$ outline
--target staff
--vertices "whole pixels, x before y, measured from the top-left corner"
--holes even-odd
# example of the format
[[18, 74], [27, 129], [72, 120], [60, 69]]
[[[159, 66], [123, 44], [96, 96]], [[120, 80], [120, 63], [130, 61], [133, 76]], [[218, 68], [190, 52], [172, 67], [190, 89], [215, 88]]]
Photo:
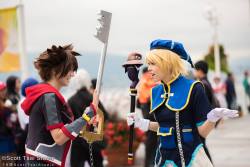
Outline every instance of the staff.
[[[125, 69], [125, 73], [127, 72], [129, 78], [132, 82], [130, 86], [130, 90], [129, 90], [131, 98], [130, 111], [130, 113], [134, 113], [135, 111], [135, 102], [137, 93], [136, 86], [138, 84], [139, 80], [138, 75], [139, 71], [139, 67], [143, 64], [141, 60], [142, 58], [141, 54], [133, 52], [128, 55], [128, 59], [127, 60], [123, 65], [123, 66]], [[130, 125], [129, 143], [128, 158], [128, 164], [132, 164], [133, 160], [133, 144], [134, 128], [134, 124]]]

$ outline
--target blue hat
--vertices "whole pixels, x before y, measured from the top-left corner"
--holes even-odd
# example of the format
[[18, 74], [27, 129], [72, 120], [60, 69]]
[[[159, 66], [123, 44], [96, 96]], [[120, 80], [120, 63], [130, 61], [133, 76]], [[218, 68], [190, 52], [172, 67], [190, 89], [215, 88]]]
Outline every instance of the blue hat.
[[21, 88], [21, 92], [22, 96], [26, 97], [24, 96], [26, 96], [25, 89], [28, 87], [38, 84], [38, 81], [36, 79], [32, 78], [28, 78], [22, 83]]
[[166, 49], [171, 51], [177, 54], [182, 58], [180, 59], [183, 59], [187, 61], [191, 64], [192, 67], [194, 67], [190, 56], [188, 55], [183, 46], [181, 43], [172, 41], [173, 40], [165, 40], [157, 39], [159, 40], [155, 40], [151, 42], [150, 46], [150, 50], [157, 49]]

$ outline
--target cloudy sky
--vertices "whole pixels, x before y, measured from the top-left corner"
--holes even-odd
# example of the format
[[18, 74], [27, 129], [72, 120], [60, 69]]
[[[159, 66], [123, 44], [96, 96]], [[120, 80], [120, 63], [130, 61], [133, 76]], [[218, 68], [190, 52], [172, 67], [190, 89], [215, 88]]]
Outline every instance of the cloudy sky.
[[113, 13], [109, 40], [108, 53], [118, 55], [125, 55], [132, 51], [137, 51], [145, 54], [148, 50], [150, 41], [158, 38], [171, 39], [183, 42], [185, 47], [194, 59], [196, 59], [206, 53], [210, 44], [212, 43], [212, 37], [213, 31], [205, 16], [207, 6], [212, 5], [216, 7], [218, 12], [219, 22], [218, 32], [219, 36], [219, 42], [223, 44], [230, 58], [236, 58], [244, 56], [250, 56], [250, 7], [249, 0], [23, 0], [25, 7], [25, 17], [26, 41], [28, 51], [40, 52], [52, 44], [58, 44], [73, 43], [76, 49], [86, 53], [91, 52], [100, 52], [102, 44], [93, 37], [97, 23], [97, 14], [100, 9], [106, 10]]

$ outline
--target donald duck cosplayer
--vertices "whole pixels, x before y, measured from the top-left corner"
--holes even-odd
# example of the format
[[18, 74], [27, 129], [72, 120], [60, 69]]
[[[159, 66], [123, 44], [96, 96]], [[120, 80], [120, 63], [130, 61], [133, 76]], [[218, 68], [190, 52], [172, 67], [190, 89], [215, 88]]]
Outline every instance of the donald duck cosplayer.
[[218, 108], [212, 109], [209, 103], [202, 83], [198, 81], [188, 79], [184, 76], [187, 73], [182, 60], [183, 59], [190, 63], [193, 68], [193, 66], [191, 58], [185, 50], [182, 44], [171, 40], [156, 40], [151, 43], [149, 53], [147, 54], [146, 61], [149, 71], [152, 75], [153, 81], [162, 82], [151, 89], [151, 107], [150, 114], [154, 115], [156, 122], [154, 122], [141, 118], [135, 113], [129, 113], [127, 116], [128, 125], [132, 125], [134, 122], [134, 126], [144, 131], [150, 130], [156, 132], [159, 137], [159, 143], [155, 158], [155, 167], [211, 167], [213, 166], [204, 151], [203, 145], [199, 136], [206, 138], [220, 118], [225, 117], [233, 118], [238, 116], [238, 112], [234, 110], [230, 110], [225, 108]]

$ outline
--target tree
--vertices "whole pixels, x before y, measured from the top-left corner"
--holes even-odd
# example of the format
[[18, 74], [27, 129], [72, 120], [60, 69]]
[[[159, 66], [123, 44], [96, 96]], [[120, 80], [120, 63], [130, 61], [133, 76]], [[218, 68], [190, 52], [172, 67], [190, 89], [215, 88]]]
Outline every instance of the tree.
[[[225, 54], [223, 45], [219, 45], [220, 62], [220, 64], [222, 73], [223, 72], [228, 73], [229, 71], [227, 59], [228, 56]], [[214, 45], [213, 45], [209, 47], [209, 52], [204, 56], [204, 60], [208, 63], [209, 69], [214, 70], [215, 70], [215, 65], [214, 50]]]

